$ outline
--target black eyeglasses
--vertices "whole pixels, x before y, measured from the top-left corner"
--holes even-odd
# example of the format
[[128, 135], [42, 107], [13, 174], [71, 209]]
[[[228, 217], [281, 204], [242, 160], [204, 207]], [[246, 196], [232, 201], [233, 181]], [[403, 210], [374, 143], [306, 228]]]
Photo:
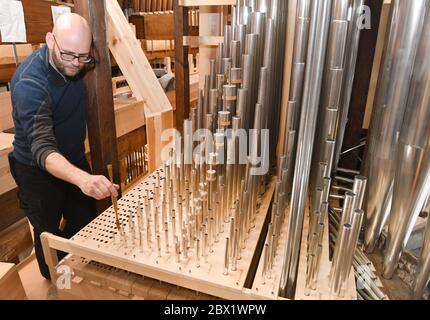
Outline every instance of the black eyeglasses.
[[65, 51], [63, 51], [57, 43], [55, 35], [52, 35], [57, 46], [59, 50], [61, 59], [65, 61], [70, 62], [77, 58], [80, 63], [89, 64], [94, 63], [94, 58], [87, 54], [75, 54]]

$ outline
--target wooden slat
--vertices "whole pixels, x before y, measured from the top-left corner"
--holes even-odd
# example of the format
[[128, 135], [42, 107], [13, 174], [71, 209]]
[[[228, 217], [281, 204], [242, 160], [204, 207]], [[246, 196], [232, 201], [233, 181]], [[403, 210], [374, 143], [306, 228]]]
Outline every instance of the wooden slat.
[[164, 112], [172, 109], [170, 104], [153, 71], [141, 47], [140, 43], [136, 38], [132, 32], [129, 25], [118, 4], [115, 0], [106, 0], [106, 7], [108, 16], [109, 34], [109, 47], [122, 72], [126, 78], [135, 96], [140, 100], [144, 100], [146, 108], [152, 113]]
[[133, 98], [129, 99], [115, 99], [115, 117], [116, 129], [117, 137], [120, 137], [136, 129], [145, 125], [144, 103]]
[[148, 114], [145, 108], [146, 122], [147, 143], [148, 149], [148, 153], [149, 171], [150, 173], [157, 169], [162, 163], [162, 152], [164, 148], [170, 141], [161, 141], [161, 136], [165, 129], [173, 128], [173, 110], [171, 110], [157, 114]]
[[183, 45], [186, 46], [218, 46], [219, 44], [224, 42], [224, 37], [222, 36], [184, 36], [183, 39]]
[[184, 119], [188, 118], [190, 109], [189, 74], [188, 51], [188, 46], [183, 46], [183, 36], [188, 36], [188, 8], [179, 6], [178, 3], [179, 0], [174, 0], [174, 12], [175, 34], [175, 73], [176, 105], [176, 128], [179, 132], [183, 132], [183, 125]]
[[[111, 67], [109, 57], [109, 51], [106, 45], [107, 41], [106, 11], [104, 1], [79, 0], [75, 0], [75, 11], [88, 20], [92, 28], [94, 45], [96, 48], [99, 56], [97, 58], [99, 62], [92, 71], [87, 73], [85, 77], [88, 99], [87, 117], [88, 123], [88, 134], [90, 143], [92, 167], [94, 173], [107, 175], [107, 165], [112, 163], [114, 171], [114, 181], [119, 181], [119, 166], [117, 156], [117, 151], [115, 121], [113, 97], [111, 77]], [[98, 211], [101, 212], [110, 205], [110, 200], [106, 199], [98, 202]]]

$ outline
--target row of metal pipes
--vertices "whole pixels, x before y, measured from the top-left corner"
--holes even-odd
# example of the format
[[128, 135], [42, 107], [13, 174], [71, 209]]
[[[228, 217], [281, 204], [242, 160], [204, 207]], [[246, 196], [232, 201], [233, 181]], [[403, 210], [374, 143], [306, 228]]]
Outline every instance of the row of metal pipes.
[[[364, 242], [366, 251], [370, 253], [374, 252], [381, 237], [385, 238], [383, 276], [388, 279], [392, 278], [419, 215], [430, 192], [430, 95], [430, 62], [428, 58], [430, 47], [430, 2], [426, 0], [410, 1], [394, 0], [392, 4], [389, 21], [390, 25], [385, 44], [384, 53], [378, 84], [368, 141], [367, 159], [365, 163], [364, 172], [368, 176], [367, 213], [367, 225]], [[423, 248], [413, 287], [414, 298], [418, 298], [422, 296], [430, 278], [429, 235], [423, 243]]]
[[[362, 186], [339, 197], [344, 204], [339, 217], [331, 280], [332, 292], [342, 297], [345, 277], [353, 264], [352, 256], [358, 241], [362, 223], [365, 230], [364, 244], [367, 252], [372, 252], [385, 226], [387, 231], [387, 243], [384, 252], [384, 277], [391, 278], [424, 203], [430, 192], [430, 162], [428, 157], [430, 136], [429, 123], [430, 107], [428, 90], [430, 71], [426, 55], [429, 50], [429, 18], [428, 1], [411, 2], [398, 0], [392, 3], [389, 33], [387, 37], [368, 142], [368, 151], [363, 173], [368, 179], [368, 189], [363, 201], [367, 179], [358, 175], [354, 181]], [[318, 251], [321, 244], [321, 233], [328, 208], [336, 205], [327, 199], [328, 189], [339, 191], [343, 182], [355, 182], [348, 179], [342, 179], [337, 172], [344, 134], [347, 123], [361, 30], [358, 21], [362, 16], [364, 2], [351, 0], [315, 1], [298, 1], [286, 134], [283, 154], [279, 160], [278, 179], [287, 186], [288, 229], [280, 294], [290, 297], [294, 296], [297, 277], [300, 245], [306, 208], [309, 200], [311, 228], [308, 254], [307, 289], [316, 289], [315, 278], [318, 273]], [[421, 297], [429, 279], [428, 236], [425, 241], [413, 290], [415, 297]], [[362, 206], [348, 210], [353, 198], [361, 198]], [[338, 262], [340, 256], [344, 262]]]
[[[356, 250], [362, 228], [366, 229], [364, 245], [370, 253], [388, 222], [387, 244], [384, 267], [384, 277], [391, 277], [416, 219], [430, 192], [430, 132], [429, 128], [430, 110], [430, 61], [425, 57], [430, 48], [430, 20], [427, 0], [408, 1], [394, 0], [392, 4], [391, 20], [372, 119], [364, 176], [357, 175], [349, 188], [342, 187], [337, 165], [342, 149], [343, 137], [347, 123], [361, 30], [358, 22], [362, 17], [363, 0], [298, 0], [295, 21], [293, 56], [287, 111], [285, 141], [280, 158], [276, 159], [282, 88], [288, 1], [274, 0], [238, 0], [232, 11], [231, 23], [224, 27], [224, 41], [218, 48], [216, 56], [210, 62], [210, 72], [205, 79], [204, 89], [200, 93], [197, 107], [191, 110], [190, 121], [185, 123], [185, 137], [198, 129], [206, 129], [215, 139], [203, 136], [204, 146], [182, 170], [181, 163], [172, 176], [179, 179], [179, 184], [190, 182], [188, 203], [193, 217], [201, 217], [204, 221], [197, 221], [196, 239], [204, 239], [206, 248], [220, 233], [219, 221], [230, 224], [225, 252], [225, 273], [233, 270], [249, 232], [258, 206], [258, 199], [264, 192], [270, 175], [277, 175], [277, 180], [270, 221], [263, 254], [263, 277], [270, 277], [283, 223], [288, 223], [279, 294], [286, 297], [294, 297], [305, 213], [309, 207], [310, 227], [308, 240], [306, 290], [316, 290], [325, 227], [331, 230], [334, 251], [330, 276], [331, 294], [342, 298], [353, 265], [363, 261], [363, 255]], [[424, 291], [429, 277], [429, 231], [427, 235], [414, 290], [417, 297]], [[245, 150], [249, 150], [243, 163], [239, 165], [241, 129], [254, 129], [251, 142], [245, 142]], [[254, 175], [252, 171], [266, 161], [269, 170], [261, 175]], [[342, 208], [338, 212], [334, 209], [338, 200], [342, 200]], [[263, 129], [269, 129], [268, 141], [263, 139]], [[371, 292], [380, 299], [384, 296], [376, 289]], [[185, 155], [178, 153], [181, 162]]]

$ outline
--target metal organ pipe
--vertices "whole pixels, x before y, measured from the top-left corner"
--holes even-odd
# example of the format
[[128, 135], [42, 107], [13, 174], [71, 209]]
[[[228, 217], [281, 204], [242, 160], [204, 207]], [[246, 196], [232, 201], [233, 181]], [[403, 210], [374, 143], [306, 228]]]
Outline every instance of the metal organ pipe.
[[317, 111], [321, 89], [322, 75], [324, 65], [332, 1], [314, 0], [311, 5], [311, 19], [306, 72], [303, 97], [303, 101], [298, 138], [298, 148], [295, 166], [295, 174], [293, 183], [289, 225], [287, 235], [287, 248], [284, 259], [284, 266], [281, 281], [281, 293], [288, 296], [292, 296], [295, 290], [300, 244], [308, 187], [311, 160], [313, 147], [317, 116]]
[[395, 165], [398, 141], [398, 137], [405, 112], [406, 105], [415, 58], [423, 26], [424, 18], [428, 1], [424, 0], [410, 1], [394, 0], [392, 6], [391, 25], [383, 59], [382, 73], [379, 80], [368, 141], [368, 154], [365, 166], [365, 174], [368, 178], [368, 186], [367, 221], [365, 239], [366, 252], [373, 252], [377, 241], [389, 216], [391, 206]]
[[408, 240], [419, 214], [424, 206], [430, 190], [430, 100], [430, 61], [428, 57], [430, 50], [430, 11], [426, 10], [423, 32], [420, 39], [410, 86], [409, 97], [406, 104], [406, 110], [398, 142], [391, 211], [388, 227], [387, 239], [383, 270], [383, 276], [387, 279], [391, 278], [396, 268], [402, 252]]

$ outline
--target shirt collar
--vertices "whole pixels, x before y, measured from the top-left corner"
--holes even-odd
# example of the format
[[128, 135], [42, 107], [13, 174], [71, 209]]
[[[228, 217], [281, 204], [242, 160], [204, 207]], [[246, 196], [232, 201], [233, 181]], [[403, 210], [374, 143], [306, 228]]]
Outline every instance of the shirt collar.
[[48, 76], [50, 81], [54, 84], [58, 86], [61, 86], [67, 83], [68, 79], [63, 75], [50, 63], [49, 58], [49, 51], [47, 46], [46, 44], [44, 48], [45, 52], [45, 62], [48, 69]]

